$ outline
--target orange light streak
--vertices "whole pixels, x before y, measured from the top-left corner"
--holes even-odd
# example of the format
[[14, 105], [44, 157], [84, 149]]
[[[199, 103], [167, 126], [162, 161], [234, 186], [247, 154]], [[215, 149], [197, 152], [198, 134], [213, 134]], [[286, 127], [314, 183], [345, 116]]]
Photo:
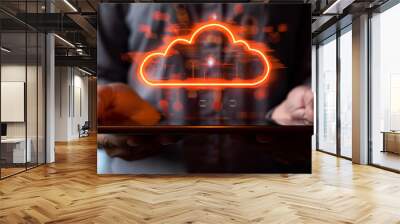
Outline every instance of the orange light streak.
[[[177, 38], [170, 42], [164, 50], [160, 52], [149, 52], [144, 58], [139, 67], [139, 78], [143, 80], [143, 82], [150, 86], [157, 87], [199, 87], [204, 88], [217, 87], [240, 88], [249, 88], [258, 86], [266, 82], [271, 69], [270, 63], [266, 56], [260, 50], [253, 48], [244, 40], [238, 39], [226, 25], [218, 22], [212, 21], [212, 23], [205, 24], [196, 29], [188, 39], [184, 38]], [[168, 80], [156, 81], [147, 79], [145, 70], [148, 63], [156, 57], [165, 57], [173, 46], [178, 43], [189, 44], [193, 43], [201, 32], [207, 31], [208, 30], [218, 30], [224, 33], [233, 44], [243, 44], [252, 54], [256, 55], [260, 58], [264, 68], [262, 74], [258, 78], [250, 79], [239, 79], [229, 80], [213, 78], [202, 79], [200, 78], [190, 78], [183, 80]]]

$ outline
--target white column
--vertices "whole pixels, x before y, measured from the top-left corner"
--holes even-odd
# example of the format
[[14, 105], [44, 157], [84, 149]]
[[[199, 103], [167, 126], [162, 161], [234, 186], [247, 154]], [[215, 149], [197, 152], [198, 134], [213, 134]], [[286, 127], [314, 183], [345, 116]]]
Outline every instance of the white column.
[[[50, 33], [46, 35], [46, 80], [46, 140], [46, 163], [50, 163], [55, 162], [55, 146], [54, 142], [55, 130], [55, 45], [54, 34]], [[46, 1], [46, 12], [54, 12], [54, 6], [50, 1]]]
[[353, 75], [352, 82], [352, 93], [353, 97], [352, 102], [352, 159], [354, 163], [363, 164], [368, 164], [368, 88], [368, 15], [361, 15], [361, 16], [353, 19], [352, 28], [352, 51], [353, 49], [352, 62]]
[[46, 69], [46, 147], [46, 163], [51, 163], [55, 161], [55, 147], [54, 143], [55, 127], [55, 49], [54, 34], [46, 34], [46, 60], [47, 64]]

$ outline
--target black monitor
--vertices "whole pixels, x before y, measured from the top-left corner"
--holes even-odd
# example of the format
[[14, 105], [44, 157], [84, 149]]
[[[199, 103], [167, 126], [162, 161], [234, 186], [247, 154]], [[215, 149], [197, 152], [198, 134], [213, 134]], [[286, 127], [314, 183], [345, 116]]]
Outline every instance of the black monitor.
[[7, 124], [5, 123], [1, 123], [1, 136], [7, 136]]

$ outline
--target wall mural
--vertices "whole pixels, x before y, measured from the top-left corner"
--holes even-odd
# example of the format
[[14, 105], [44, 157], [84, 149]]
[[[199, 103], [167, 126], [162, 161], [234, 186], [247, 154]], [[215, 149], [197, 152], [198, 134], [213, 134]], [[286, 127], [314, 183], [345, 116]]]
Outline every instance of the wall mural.
[[168, 4], [158, 3], [138, 3], [120, 4], [102, 3], [99, 12], [98, 47], [98, 172], [102, 174], [117, 173], [152, 174], [211, 173], [274, 173], [278, 172], [311, 173], [311, 138], [313, 126], [313, 94], [311, 90], [311, 12], [309, 4], [290, 5], [245, 3]]

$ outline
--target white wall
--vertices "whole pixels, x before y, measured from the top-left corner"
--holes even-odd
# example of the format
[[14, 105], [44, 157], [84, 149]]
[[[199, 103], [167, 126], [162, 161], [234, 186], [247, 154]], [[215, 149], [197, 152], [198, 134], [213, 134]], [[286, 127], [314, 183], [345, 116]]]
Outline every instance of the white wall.
[[88, 121], [88, 113], [89, 115], [88, 106], [89, 105], [88, 98], [88, 77], [86, 76], [76, 68], [68, 67], [56, 67], [56, 75], [55, 108], [55, 141], [67, 141], [79, 138], [78, 125], [83, 125], [85, 121]]
[[[37, 114], [31, 112], [36, 110], [37, 102], [36, 83], [36, 79], [33, 79], [32, 75], [36, 76], [36, 66], [29, 66], [14, 64], [10, 64], [8, 65], [1, 65], [1, 81], [6, 81], [4, 82], [11, 81], [26, 82], [25, 78], [26, 74], [26, 68], [28, 74], [27, 101], [27, 108], [28, 106], [27, 112], [28, 128], [28, 138], [30, 132], [29, 128], [32, 127], [32, 130], [36, 130], [36, 126]], [[7, 122], [7, 137], [25, 137], [25, 122]], [[1, 108], [1, 110], [7, 110], [7, 108]]]
[[[3, 82], [12, 81], [25, 82], [25, 76], [26, 72], [25, 69], [26, 69], [25, 65], [20, 65], [16, 64], [10, 65], [12, 64], [8, 65], [2, 65], [1, 68], [1, 81]], [[10, 137], [25, 137], [25, 126], [24, 122], [9, 122], [11, 123], [7, 123], [7, 136]], [[7, 108], [1, 108], [1, 110], [7, 110]], [[33, 69], [31, 67], [27, 69], [29, 70]]]
[[69, 82], [69, 71], [67, 67], [56, 67], [55, 70], [55, 128], [55, 141], [64, 141], [68, 140], [68, 122], [69, 112], [68, 110], [69, 106], [68, 102], [69, 98], [68, 94]]
[[[45, 142], [44, 137], [45, 133], [44, 128], [45, 123], [44, 116], [44, 94], [45, 90], [43, 89], [44, 83], [44, 75], [42, 72], [42, 67], [22, 64], [3, 64], [1, 67], [1, 82], [24, 82], [26, 86], [26, 108], [24, 102], [24, 105], [21, 109], [24, 115], [26, 111], [26, 120], [21, 122], [6, 122], [7, 126], [7, 138], [25, 138], [26, 135], [29, 140], [30, 148], [31, 148], [33, 161], [36, 162], [36, 158], [38, 158], [40, 163], [44, 163], [44, 158]], [[7, 110], [13, 110], [10, 108], [1, 108], [2, 111]], [[23, 95], [25, 90], [20, 90]], [[37, 152], [40, 155], [37, 157]], [[1, 97], [7, 97], [6, 95]], [[9, 112], [13, 111], [6, 111]]]
[[[1, 81], [18, 81], [25, 82], [25, 65], [21, 65], [16, 64], [12, 65], [2, 65], [1, 68]], [[10, 122], [12, 123], [7, 123], [7, 137], [25, 137], [25, 123], [23, 122]], [[1, 110], [5, 110], [8, 108], [1, 108]]]
[[77, 76], [75, 72], [74, 78], [74, 82], [73, 85], [75, 86], [74, 89], [74, 103], [73, 114], [74, 116], [72, 122], [72, 127], [74, 127], [72, 130], [73, 136], [78, 136], [78, 129], [76, 128], [78, 124], [83, 125], [85, 121], [88, 121], [88, 115], [89, 117], [88, 110], [89, 103], [88, 100], [88, 77], [86, 76], [80, 76], [83, 74], [79, 72]]

